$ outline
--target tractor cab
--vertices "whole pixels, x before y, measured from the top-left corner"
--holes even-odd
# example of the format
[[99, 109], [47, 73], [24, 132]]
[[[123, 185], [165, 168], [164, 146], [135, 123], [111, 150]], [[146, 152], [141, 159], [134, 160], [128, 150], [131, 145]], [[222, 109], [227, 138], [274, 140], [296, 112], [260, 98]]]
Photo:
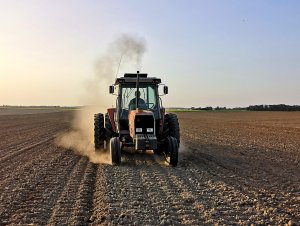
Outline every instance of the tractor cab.
[[[146, 111], [152, 112], [155, 120], [157, 123], [161, 118], [161, 111], [160, 111], [162, 107], [159, 98], [158, 87], [162, 80], [157, 78], [151, 77], [147, 77], [147, 74], [139, 74], [139, 86], [137, 91], [137, 74], [125, 74], [124, 77], [116, 79], [115, 87], [116, 87], [118, 98], [117, 96], [115, 116], [117, 122], [116, 126], [119, 131], [129, 130], [129, 115], [130, 111], [138, 109]], [[109, 88], [114, 91], [114, 88]]]

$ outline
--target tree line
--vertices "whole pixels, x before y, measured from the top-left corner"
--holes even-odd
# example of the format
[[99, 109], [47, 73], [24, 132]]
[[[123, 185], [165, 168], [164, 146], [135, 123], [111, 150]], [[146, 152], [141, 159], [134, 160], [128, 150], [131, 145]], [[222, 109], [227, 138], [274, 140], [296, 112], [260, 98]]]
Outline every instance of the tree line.
[[300, 106], [298, 105], [291, 105], [279, 104], [277, 105], [252, 105], [247, 108], [247, 110], [252, 111], [300, 111]]

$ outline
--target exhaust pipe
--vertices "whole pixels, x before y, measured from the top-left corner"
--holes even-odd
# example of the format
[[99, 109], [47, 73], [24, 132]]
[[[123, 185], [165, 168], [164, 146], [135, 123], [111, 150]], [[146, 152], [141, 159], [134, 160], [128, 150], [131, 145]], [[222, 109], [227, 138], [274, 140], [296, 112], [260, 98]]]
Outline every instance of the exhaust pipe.
[[136, 86], [136, 110], [138, 110], [139, 102], [139, 71], [137, 71], [137, 75]]

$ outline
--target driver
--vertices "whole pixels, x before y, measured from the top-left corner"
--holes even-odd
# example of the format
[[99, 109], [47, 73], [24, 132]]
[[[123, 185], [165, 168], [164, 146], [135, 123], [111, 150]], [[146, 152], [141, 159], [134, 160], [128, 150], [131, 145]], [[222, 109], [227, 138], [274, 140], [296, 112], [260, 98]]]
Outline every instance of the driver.
[[[147, 109], [147, 107], [145, 101], [141, 98], [140, 97], [140, 91], [136, 91], [135, 93], [135, 97], [138, 97], [138, 108], [141, 109]], [[135, 110], [136, 108], [136, 98], [133, 98], [129, 103], [129, 110]]]

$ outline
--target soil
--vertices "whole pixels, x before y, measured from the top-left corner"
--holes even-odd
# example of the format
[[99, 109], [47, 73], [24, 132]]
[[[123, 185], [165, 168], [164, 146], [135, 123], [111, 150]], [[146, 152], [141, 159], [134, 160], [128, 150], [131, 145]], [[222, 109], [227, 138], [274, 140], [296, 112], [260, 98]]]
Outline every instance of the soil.
[[92, 164], [87, 157], [77, 155], [73, 152], [57, 146], [54, 141], [57, 136], [70, 127], [73, 111], [33, 113], [27, 114], [13, 113], [0, 115], [0, 225], [118, 225], [210, 225], [214, 224], [225, 225], [268, 225], [300, 225], [300, 112], [202, 112], [178, 113], [181, 129], [182, 143], [180, 147], [179, 165], [175, 168], [167, 165], [163, 156], [155, 155], [152, 152], [122, 155], [122, 165]]

